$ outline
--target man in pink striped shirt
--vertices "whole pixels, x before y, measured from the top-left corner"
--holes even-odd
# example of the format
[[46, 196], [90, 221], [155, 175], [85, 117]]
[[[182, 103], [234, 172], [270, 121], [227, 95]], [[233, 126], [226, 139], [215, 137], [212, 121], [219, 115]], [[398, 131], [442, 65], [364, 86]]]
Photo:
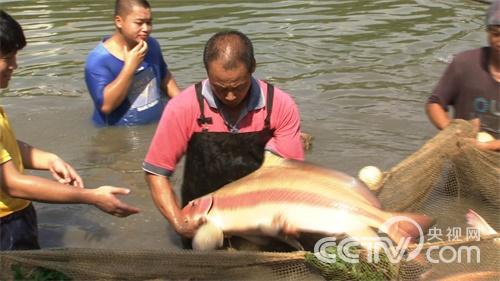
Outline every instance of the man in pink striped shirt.
[[[204, 64], [209, 78], [186, 89], [179, 95], [170, 101], [164, 111], [143, 165], [155, 204], [178, 234], [187, 238], [192, 237], [201, 222], [190, 221], [182, 215], [181, 208], [191, 200], [211, 192], [256, 170], [262, 163], [265, 149], [284, 158], [303, 160], [304, 154], [300, 134], [300, 118], [297, 106], [289, 95], [267, 83], [253, 77], [256, 65], [251, 41], [243, 33], [236, 31], [218, 32], [208, 40], [204, 52]], [[176, 202], [172, 186], [168, 178], [174, 172], [177, 162], [186, 153], [185, 170], [181, 192], [182, 206]]]

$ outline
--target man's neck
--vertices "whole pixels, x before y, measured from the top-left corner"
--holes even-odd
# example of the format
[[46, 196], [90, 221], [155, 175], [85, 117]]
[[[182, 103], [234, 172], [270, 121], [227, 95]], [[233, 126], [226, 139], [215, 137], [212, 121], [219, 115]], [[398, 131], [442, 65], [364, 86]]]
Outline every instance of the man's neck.
[[107, 40], [104, 43], [104, 45], [108, 51], [116, 57], [122, 60], [124, 60], [124, 52], [123, 50], [125, 46], [126, 46], [129, 51], [131, 48], [127, 43], [126, 41], [120, 33], [117, 32]]
[[245, 106], [245, 101], [244, 101], [236, 107], [228, 107], [224, 105], [221, 108], [224, 115], [228, 120], [227, 120], [230, 124], [235, 125], [235, 124], [238, 120], [239, 119], [243, 109]]

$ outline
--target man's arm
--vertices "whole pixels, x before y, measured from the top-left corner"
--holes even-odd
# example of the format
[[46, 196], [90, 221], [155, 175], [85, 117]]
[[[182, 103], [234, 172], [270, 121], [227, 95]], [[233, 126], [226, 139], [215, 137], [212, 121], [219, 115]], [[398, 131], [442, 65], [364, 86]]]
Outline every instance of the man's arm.
[[[426, 112], [430, 120], [437, 128], [441, 130], [447, 127], [450, 123], [450, 119], [448, 114], [439, 104], [435, 103], [428, 103], [426, 106]], [[478, 142], [475, 138], [471, 138], [471, 142], [477, 147], [484, 150], [500, 151], [500, 140], [496, 140], [487, 142]], [[480, 127], [480, 120], [476, 118], [471, 120], [475, 132], [479, 131]]]
[[148, 51], [148, 44], [144, 41], [142, 41], [129, 51], [125, 46], [123, 51], [124, 55], [124, 65], [118, 76], [109, 84], [104, 88], [102, 105], [100, 109], [104, 114], [109, 114], [115, 110], [124, 100], [127, 97], [128, 91], [132, 83], [134, 74], [139, 65], [141, 64]]
[[18, 171], [13, 162], [10, 160], [0, 165], [0, 184], [3, 191], [10, 196], [30, 200], [52, 203], [81, 203], [94, 205], [103, 211], [116, 216], [124, 217], [138, 212], [139, 210], [124, 203], [115, 196], [128, 194], [131, 190], [109, 186], [102, 186], [96, 189], [89, 189], [77, 188], [56, 182], [40, 177], [22, 174]]
[[56, 155], [36, 148], [22, 141], [16, 140], [20, 149], [22, 159], [24, 167], [28, 169], [49, 170], [54, 178], [59, 182], [63, 184], [70, 184], [79, 187], [84, 187], [83, 181], [78, 173], [74, 169], [74, 168]]
[[440, 130], [441, 130], [448, 126], [451, 120], [451, 119], [447, 112], [448, 106], [452, 105], [457, 96], [460, 92], [462, 82], [461, 81], [458, 70], [462, 69], [463, 65], [454, 58], [450, 64], [446, 68], [433, 90], [431, 95], [429, 96], [425, 105], [426, 112], [429, 119], [434, 126]]
[[145, 174], [145, 178], [150, 188], [153, 199], [157, 207], [173, 228], [179, 235], [186, 237], [193, 237], [197, 229], [202, 222], [203, 221], [191, 221], [186, 217], [184, 217], [178, 204], [171, 184], [167, 177], [157, 175], [146, 172]]
[[301, 139], [300, 122], [300, 114], [297, 106], [291, 97], [276, 87], [271, 120], [271, 126], [274, 130], [274, 135], [266, 145], [266, 149], [282, 157], [287, 159], [304, 160], [304, 150], [303, 143]]
[[429, 119], [432, 122], [435, 127], [441, 130], [448, 126], [450, 122], [450, 118], [447, 112], [443, 109], [441, 105], [437, 103], [427, 103], [426, 106], [426, 112]]
[[172, 98], [179, 94], [180, 92], [175, 79], [172, 74], [168, 69], [166, 75], [161, 84], [162, 86], [162, 90], [171, 98]]

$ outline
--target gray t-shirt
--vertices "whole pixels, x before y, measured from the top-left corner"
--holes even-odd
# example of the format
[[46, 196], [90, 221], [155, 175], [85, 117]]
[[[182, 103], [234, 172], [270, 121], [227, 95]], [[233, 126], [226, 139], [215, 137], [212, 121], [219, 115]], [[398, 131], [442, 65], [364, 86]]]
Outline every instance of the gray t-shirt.
[[489, 72], [488, 67], [490, 52], [489, 46], [477, 49], [471, 50], [460, 53], [456, 56], [447, 68], [434, 90], [432, 94], [428, 99], [428, 103], [438, 103], [448, 112], [448, 106], [453, 106], [454, 110], [454, 118], [464, 119], [468, 120], [478, 117], [481, 121], [481, 129], [493, 134], [497, 138], [499, 138], [500, 132], [500, 83], [493, 78]]

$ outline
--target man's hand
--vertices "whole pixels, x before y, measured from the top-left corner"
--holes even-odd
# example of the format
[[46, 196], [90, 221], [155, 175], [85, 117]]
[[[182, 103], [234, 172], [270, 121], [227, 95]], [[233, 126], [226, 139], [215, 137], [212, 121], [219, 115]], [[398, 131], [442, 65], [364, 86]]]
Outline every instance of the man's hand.
[[63, 184], [67, 184], [82, 188], [84, 187], [83, 181], [77, 172], [73, 168], [73, 167], [58, 157], [56, 157], [49, 162], [48, 170], [50, 171], [55, 180]]
[[500, 140], [494, 140], [486, 142], [481, 142], [476, 140], [478, 139], [474, 138], [464, 138], [465, 141], [473, 145], [479, 149], [484, 150], [496, 151], [500, 151]]
[[110, 186], [103, 186], [92, 190], [94, 197], [91, 203], [101, 210], [112, 215], [120, 217], [125, 217], [139, 212], [138, 208], [130, 206], [124, 203], [115, 196], [118, 195], [127, 195], [131, 192], [129, 189]]
[[137, 69], [144, 59], [146, 55], [148, 50], [148, 46], [146, 42], [147, 41], [141, 40], [135, 47], [130, 50], [127, 49], [127, 46], [123, 46], [123, 50], [125, 67], [130, 67], [135, 70], [136, 69]]
[[476, 138], [465, 138], [465, 140], [475, 146], [479, 149], [484, 150], [496, 151], [500, 151], [500, 140], [496, 139], [493, 138], [495, 137], [489, 136], [486, 132], [485, 135], [492, 138], [492, 140], [480, 140], [480, 138], [478, 138], [478, 133], [480, 133], [481, 127], [481, 123], [479, 118], [475, 118], [475, 119], [470, 120], [470, 122], [473, 128], [473, 134], [476, 135]]

